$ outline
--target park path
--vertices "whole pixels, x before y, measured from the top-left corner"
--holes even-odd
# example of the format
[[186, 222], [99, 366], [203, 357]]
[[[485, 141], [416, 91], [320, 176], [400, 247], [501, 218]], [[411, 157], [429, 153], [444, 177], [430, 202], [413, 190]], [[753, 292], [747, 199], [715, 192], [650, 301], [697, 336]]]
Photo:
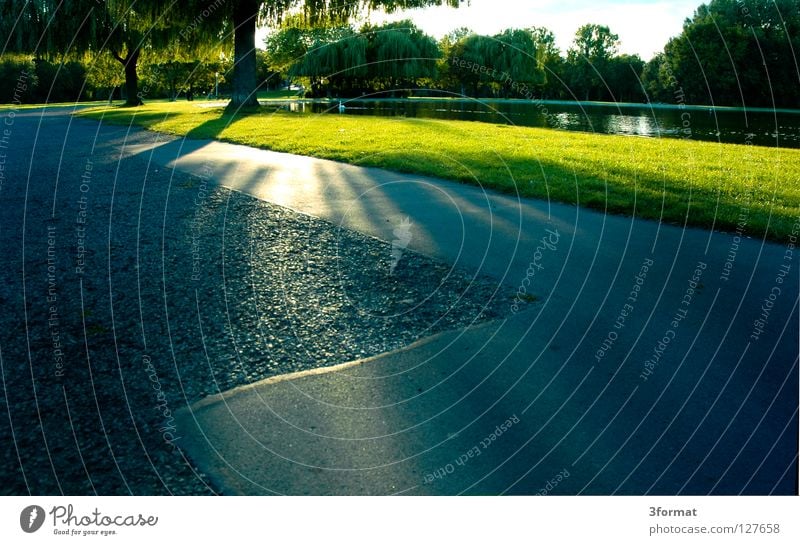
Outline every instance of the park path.
[[[229, 188], [392, 242], [398, 250], [411, 249], [496, 280], [538, 298], [538, 305], [501, 323], [455, 331], [401, 351], [331, 372], [286, 377], [212, 397], [183, 413], [187, 449], [223, 490], [240, 493], [341, 494], [433, 493], [532, 493], [555, 486], [554, 493], [791, 493], [796, 490], [798, 275], [787, 245], [603, 213], [568, 205], [518, 198], [456, 183], [215, 142], [168, 138], [164, 141], [128, 145], [123, 153], [148, 154], [158, 164], [207, 175]], [[766, 323], [758, 322], [771, 295], [774, 299]], [[782, 266], [792, 263], [788, 279], [778, 285]], [[511, 418], [512, 426], [500, 436], [496, 430]]]
[[215, 183], [391, 242], [398, 261], [408, 249], [439, 258], [450, 265], [487, 276], [538, 299], [533, 307], [518, 313], [511, 303], [507, 320], [440, 334], [400, 351], [338, 368], [275, 378], [204, 399], [179, 414], [183, 449], [220, 489], [228, 493], [355, 494], [555, 493], [762, 494], [796, 492], [797, 426], [798, 267], [794, 250], [783, 244], [605, 214], [578, 207], [501, 195], [461, 184], [208, 141], [191, 140], [75, 119], [71, 130], [102, 131], [102, 137], [117, 142], [120, 157], [144, 157], [154, 169], [167, 167], [208, 177]]

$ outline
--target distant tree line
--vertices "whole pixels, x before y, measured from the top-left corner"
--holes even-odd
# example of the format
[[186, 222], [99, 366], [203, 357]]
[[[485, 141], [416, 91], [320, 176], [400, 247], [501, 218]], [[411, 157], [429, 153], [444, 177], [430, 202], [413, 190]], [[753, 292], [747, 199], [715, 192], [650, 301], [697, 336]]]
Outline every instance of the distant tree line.
[[646, 64], [637, 56], [617, 55], [618, 37], [605, 26], [587, 25], [581, 27], [566, 58], [561, 57], [552, 32], [543, 28], [509, 29], [492, 36], [479, 35], [462, 28], [449, 34], [439, 41], [425, 34], [410, 21], [388, 23], [380, 26], [366, 25], [357, 30], [349, 26], [318, 28], [298, 26], [289, 21], [284, 27], [271, 34], [266, 41], [266, 60], [271, 69], [290, 80], [301, 80], [307, 85], [309, 97], [351, 96], [379, 93], [417, 95], [426, 90], [436, 90], [477, 97], [522, 98], [540, 97], [565, 99], [642, 101], [645, 97], [637, 78]]
[[300, 20], [290, 18], [267, 38], [265, 59], [270, 69], [288, 80], [300, 80], [307, 84], [309, 96], [350, 97], [378, 93], [419, 95], [431, 90], [476, 97], [522, 98], [635, 102], [657, 102], [800, 108], [800, 84], [797, 57], [800, 47], [800, 0], [714, 0], [700, 6], [684, 24], [681, 34], [668, 42], [663, 51], [646, 63], [637, 55], [619, 54], [619, 37], [604, 25], [588, 24], [579, 28], [565, 56], [556, 47], [554, 34], [545, 28], [510, 29], [493, 36], [478, 35], [462, 27], [437, 42], [408, 21], [377, 26], [367, 25], [357, 30], [349, 26], [318, 28], [304, 26]]
[[[434, 94], [481, 97], [710, 104], [800, 108], [797, 55], [800, 50], [800, 0], [710, 0], [685, 21], [682, 33], [669, 41], [663, 50], [647, 63], [636, 55], [619, 54], [619, 37], [604, 25], [586, 24], [579, 29], [565, 55], [556, 47], [554, 34], [546, 28], [509, 29], [489, 37], [461, 28], [436, 41], [409, 21], [352, 27], [342, 18], [283, 14], [280, 26], [267, 37], [265, 50], [252, 51], [256, 85], [262, 90], [301, 83], [310, 97], [400, 96]], [[0, 0], [0, 30], [6, 30], [6, 46], [0, 58], [0, 102], [11, 102], [20, 74], [27, 74], [24, 102], [45, 102], [123, 98], [132, 106], [147, 98], [207, 95], [217, 86], [221, 95], [239, 96], [240, 103], [248, 100], [235, 81], [244, 54], [219, 36], [236, 15], [230, 10], [245, 1], [191, 0], [176, 15], [152, 0], [122, 1], [74, 0], [53, 24], [43, 25], [50, 6], [47, 0], [32, 1]], [[397, 5], [416, 5], [416, 0], [398, 0]], [[72, 48], [66, 55], [62, 46], [68, 39]], [[255, 1], [263, 9], [272, 4]], [[86, 12], [94, 14], [88, 26]], [[419, 5], [439, 2], [419, 0]]]

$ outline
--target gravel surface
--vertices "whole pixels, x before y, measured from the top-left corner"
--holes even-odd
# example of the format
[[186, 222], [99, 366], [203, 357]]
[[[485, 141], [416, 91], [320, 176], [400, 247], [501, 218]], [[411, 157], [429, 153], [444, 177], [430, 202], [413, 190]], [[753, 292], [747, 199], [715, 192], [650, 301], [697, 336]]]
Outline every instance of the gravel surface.
[[34, 112], [17, 114], [7, 149], [3, 149], [4, 175], [0, 189], [0, 238], [5, 258], [0, 269], [0, 358], [2, 377], [0, 494], [211, 494], [216, 493], [171, 442], [181, 434], [173, 425], [172, 412], [207, 395], [278, 374], [336, 364], [389, 351], [440, 331], [501, 317], [509, 312], [514, 290], [406, 250], [404, 241], [412, 227], [399, 220], [396, 241], [379, 241], [212, 184], [207, 179], [149, 165], [146, 154], [120, 156], [121, 143], [158, 138], [142, 131], [128, 136], [124, 130], [53, 114], [43, 118]]

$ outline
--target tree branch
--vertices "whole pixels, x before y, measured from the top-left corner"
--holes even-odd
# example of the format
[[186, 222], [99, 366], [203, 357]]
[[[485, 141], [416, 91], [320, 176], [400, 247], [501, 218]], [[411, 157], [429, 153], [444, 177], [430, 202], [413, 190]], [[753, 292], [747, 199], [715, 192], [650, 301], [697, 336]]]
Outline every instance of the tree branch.
[[112, 56], [122, 64], [125, 65], [127, 64], [127, 60], [119, 55], [116, 51], [112, 50], [111, 51]]

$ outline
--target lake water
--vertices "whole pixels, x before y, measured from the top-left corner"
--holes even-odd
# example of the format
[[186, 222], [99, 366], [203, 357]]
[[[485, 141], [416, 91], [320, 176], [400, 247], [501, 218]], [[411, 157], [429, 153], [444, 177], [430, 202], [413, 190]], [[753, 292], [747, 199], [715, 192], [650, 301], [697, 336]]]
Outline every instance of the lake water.
[[648, 137], [680, 138], [719, 142], [800, 148], [800, 111], [780, 110], [776, 111], [697, 107], [678, 108], [673, 106], [620, 104], [475, 100], [405, 99], [360, 99], [343, 101], [344, 111], [340, 113], [337, 101], [300, 100], [269, 103], [290, 111], [310, 113], [328, 113], [338, 115], [372, 115], [465, 120], [567, 130]]

